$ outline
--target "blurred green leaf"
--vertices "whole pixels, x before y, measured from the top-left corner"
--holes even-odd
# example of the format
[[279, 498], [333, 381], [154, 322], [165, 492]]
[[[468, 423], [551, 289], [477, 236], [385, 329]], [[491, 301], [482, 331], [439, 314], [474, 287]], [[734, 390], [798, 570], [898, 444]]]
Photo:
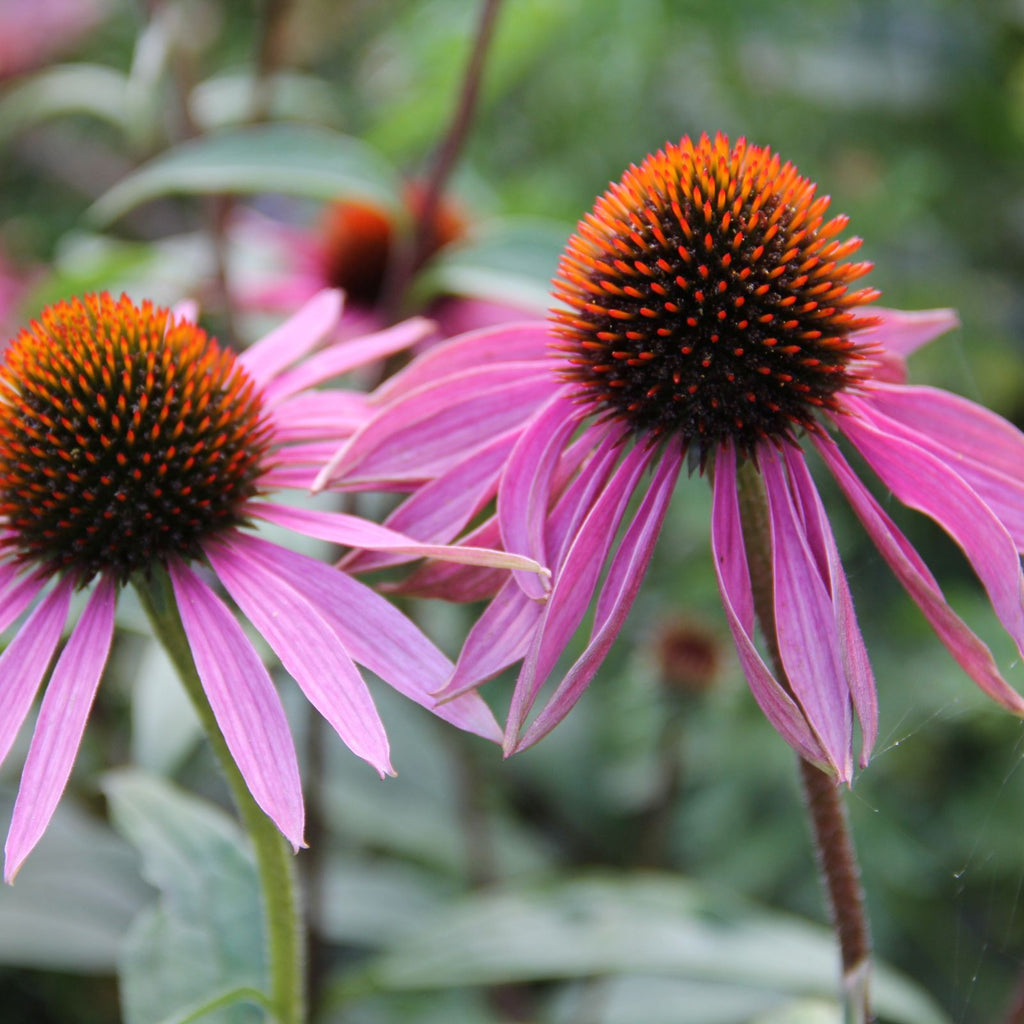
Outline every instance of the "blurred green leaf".
[[[788, 916], [756, 909], [672, 877], [654, 875], [573, 879], [543, 886], [471, 896], [430, 922], [419, 932], [399, 939], [364, 971], [352, 977], [353, 995], [365, 990], [404, 990], [558, 980], [623, 974], [661, 976], [755, 988], [791, 996], [833, 997], [838, 983], [838, 963], [834, 937], [828, 930]], [[928, 996], [891, 971], [879, 966], [873, 988], [877, 1013], [896, 1024], [947, 1024], [947, 1019]]]
[[551, 303], [551, 283], [571, 228], [558, 222], [529, 218], [510, 218], [487, 223], [469, 242], [445, 247], [418, 278], [416, 285], [416, 301], [421, 302], [439, 293], [507, 303], [540, 313], [545, 313]]
[[399, 186], [395, 171], [375, 150], [357, 139], [324, 128], [271, 124], [229, 131], [192, 140], [171, 149], [152, 160], [114, 186], [92, 206], [88, 214], [96, 223], [107, 224], [142, 203], [172, 193], [211, 194], [278, 193], [328, 200], [344, 197], [359, 199], [397, 212]]
[[[338, 119], [337, 90], [323, 80], [309, 75], [283, 72], [272, 76], [265, 84], [270, 98], [269, 118], [276, 121], [291, 120], [332, 126]], [[189, 99], [189, 108], [196, 123], [204, 132], [244, 123], [252, 119], [254, 83], [252, 73], [227, 72], [200, 83], [192, 90]]]
[[[133, 770], [108, 774], [104, 783], [114, 824], [138, 849], [142, 857], [143, 875], [161, 891], [159, 903], [139, 916], [126, 941], [120, 971], [122, 1002], [126, 1024], [157, 1024], [174, 1015], [194, 1012], [197, 1005], [237, 988], [265, 988], [264, 936], [258, 877], [254, 861], [239, 830], [225, 813], [151, 776]], [[217, 1010], [203, 1019], [218, 1024], [249, 1024], [263, 1019], [262, 1011], [248, 1005]]]
[[0, 141], [41, 122], [67, 114], [88, 114], [110, 123], [122, 130], [126, 129], [128, 114], [128, 79], [124, 74], [107, 66], [88, 64], [71, 64], [51, 67], [12, 87], [0, 98]]
[[[150, 896], [139, 874], [136, 854], [105, 826], [82, 813], [66, 798], [59, 806], [46, 833], [18, 875], [15, 885], [0, 887], [0, 964], [86, 973], [113, 973], [123, 936]], [[5, 789], [0, 800], [0, 818], [8, 821], [15, 794]]]

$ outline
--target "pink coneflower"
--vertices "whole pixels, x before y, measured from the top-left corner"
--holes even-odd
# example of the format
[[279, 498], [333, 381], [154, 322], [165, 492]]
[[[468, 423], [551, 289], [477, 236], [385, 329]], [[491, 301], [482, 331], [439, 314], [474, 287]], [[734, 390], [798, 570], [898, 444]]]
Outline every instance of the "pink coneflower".
[[233, 612], [211, 586], [207, 567], [345, 743], [383, 775], [391, 772], [387, 737], [356, 661], [408, 696], [464, 729], [498, 740], [501, 732], [485, 704], [476, 697], [438, 708], [429, 695], [450, 675], [451, 664], [407, 619], [381, 597], [336, 569], [256, 536], [251, 527], [260, 520], [338, 544], [402, 551], [405, 557], [453, 555], [350, 515], [279, 505], [265, 497], [270, 490], [308, 485], [324, 439], [345, 436], [361, 418], [361, 398], [337, 390], [313, 391], [316, 384], [414, 343], [430, 326], [414, 320], [372, 336], [310, 353], [335, 324], [340, 308], [339, 294], [327, 291], [308, 304], [296, 316], [237, 358], [187, 319], [149, 304], [97, 295], [52, 306], [10, 344], [0, 375], [0, 629], [32, 610], [0, 657], [0, 759], [6, 755], [27, 715], [62, 636], [74, 591], [89, 587], [92, 591], [52, 671], [29, 748], [6, 848], [5, 876], [9, 881], [42, 834], [66, 784], [112, 640], [116, 594], [130, 580], [145, 587], [155, 571], [168, 573], [196, 668], [224, 738], [257, 803], [296, 847], [303, 842], [303, 805], [295, 751], [280, 700], [268, 673]]
[[0, 6], [0, 79], [23, 73], [45, 63], [49, 59], [75, 45], [103, 16], [106, 4], [98, 0], [5, 0]]
[[[315, 226], [305, 227], [277, 221], [251, 211], [242, 211], [233, 224], [236, 240], [244, 249], [266, 253], [272, 265], [268, 270], [252, 274], [250, 280], [241, 274], [234, 293], [241, 307], [289, 312], [324, 288], [338, 288], [346, 294], [346, 308], [340, 331], [348, 337], [381, 327], [386, 321], [387, 289], [403, 239], [394, 213], [362, 201], [339, 200], [325, 205]], [[437, 337], [447, 337], [463, 331], [529, 317], [533, 311], [506, 303], [459, 296], [442, 296], [424, 310], [438, 325]], [[465, 213], [450, 201], [442, 201], [434, 220], [431, 238], [417, 271], [443, 248], [467, 241], [472, 226]], [[423, 206], [423, 188], [414, 182], [405, 187], [405, 216], [411, 220], [418, 216]]]
[[[953, 612], [926, 566], [846, 461], [831, 433], [841, 432], [899, 500], [935, 519], [965, 551], [1002, 623], [1024, 654], [1020, 551], [1024, 545], [1024, 436], [1001, 418], [953, 394], [905, 384], [904, 356], [957, 323], [951, 312], [904, 313], [865, 307], [878, 293], [850, 288], [871, 266], [848, 261], [861, 241], [840, 239], [847, 218], [824, 219], [830, 200], [769, 150], [719, 137], [667, 146], [611, 186], [579, 226], [560, 264], [553, 327], [525, 324], [458, 337], [428, 353], [382, 387], [373, 400], [379, 409], [319, 478], [414, 490], [388, 524], [433, 542], [454, 539], [496, 496], [496, 513], [473, 528], [471, 539], [532, 555], [553, 570], [550, 595], [535, 577], [436, 566], [413, 574], [406, 589], [458, 599], [493, 598], [471, 631], [442, 699], [463, 693], [522, 659], [506, 730], [506, 752], [518, 751], [542, 738], [565, 716], [593, 678], [636, 596], [684, 461], [713, 479], [712, 549], [724, 608], [751, 691], [770, 720], [799, 754], [845, 781], [852, 777], [852, 718], [860, 718], [865, 760], [877, 733], [876, 689], [831, 529], [799, 444], [806, 440], [821, 454], [879, 550], [958, 662], [989, 695], [1017, 714], [1024, 714], [1024, 700], [1004, 681], [988, 649]], [[754, 641], [755, 606], [739, 486], [759, 490], [769, 522], [774, 637], [785, 677], [776, 676]], [[527, 719], [568, 642], [593, 604], [593, 622], [585, 649], [532, 720]], [[356, 554], [351, 569], [381, 564], [384, 556]]]

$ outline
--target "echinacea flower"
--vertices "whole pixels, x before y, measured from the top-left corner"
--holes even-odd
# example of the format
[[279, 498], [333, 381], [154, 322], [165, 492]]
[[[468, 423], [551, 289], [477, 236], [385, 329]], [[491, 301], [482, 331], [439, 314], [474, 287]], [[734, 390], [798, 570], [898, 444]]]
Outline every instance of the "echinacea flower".
[[[316, 224], [307, 227], [270, 218], [251, 210], [240, 210], [231, 228], [237, 245], [249, 253], [263, 253], [271, 266], [236, 275], [235, 300], [241, 308], [290, 312], [323, 288], [341, 289], [347, 298], [340, 332], [348, 338], [383, 326], [387, 318], [387, 290], [402, 248], [401, 227], [394, 213], [365, 202], [348, 199], [326, 203]], [[437, 323], [437, 337], [446, 337], [468, 330], [533, 316], [533, 311], [509, 303], [446, 295], [435, 299], [424, 312]], [[466, 215], [450, 201], [443, 199], [435, 216], [432, 234], [420, 264], [411, 269], [417, 272], [443, 248], [465, 242], [472, 228]], [[404, 190], [405, 217], [410, 220], [419, 216], [424, 200], [424, 188], [413, 181]]]
[[[553, 326], [524, 324], [462, 336], [437, 347], [384, 385], [372, 400], [379, 410], [331, 462], [318, 481], [412, 490], [387, 524], [431, 542], [452, 541], [496, 498], [496, 512], [473, 527], [470, 540], [530, 555], [553, 570], [550, 594], [524, 572], [506, 580], [489, 570], [436, 566], [414, 573], [405, 588], [455, 599], [492, 598], [470, 633], [442, 700], [464, 693], [521, 659], [506, 730], [505, 751], [518, 751], [545, 736], [569, 711], [595, 675], [635, 598], [684, 462], [713, 479], [711, 543], [723, 606], [752, 694], [783, 737], [804, 757], [844, 781], [851, 779], [853, 718], [860, 718], [865, 762], [878, 730], [875, 684], [828, 518], [806, 465], [801, 442], [818, 450], [880, 552], [960, 665], [990, 696], [1018, 715], [1024, 701], [1003, 679], [989, 650], [950, 608], [930, 571], [843, 456], [832, 434], [843, 434], [896, 499], [934, 519], [964, 550], [1005, 629], [1024, 654], [1021, 553], [1024, 548], [1024, 435], [1002, 418], [954, 394], [905, 384], [905, 356], [957, 322], [949, 310], [907, 313], [868, 307], [878, 293], [851, 287], [871, 266], [849, 260], [861, 240], [840, 240], [847, 218], [825, 219], [829, 200], [770, 150], [720, 136], [666, 146], [611, 186], [579, 226], [560, 263]], [[737, 480], [760, 490], [767, 504], [773, 606], [769, 649], [777, 649], [784, 671], [776, 674], [755, 642], [755, 604]], [[592, 605], [593, 621], [585, 648], [534, 717], [527, 720], [564, 649]], [[383, 555], [356, 553], [350, 569], [382, 564]]]
[[406, 695], [462, 728], [498, 740], [501, 730], [479, 697], [438, 708], [429, 696], [449, 675], [451, 664], [398, 609], [343, 572], [255, 535], [258, 520], [338, 544], [402, 551], [405, 557], [461, 555], [415, 541], [351, 515], [280, 505], [266, 496], [273, 489], [308, 486], [324, 440], [346, 436], [361, 419], [361, 398], [337, 389], [314, 391], [316, 384], [414, 343], [430, 326], [416, 319], [363, 339], [311, 352], [334, 327], [341, 307], [338, 292], [325, 292], [238, 358], [187, 319], [152, 305], [96, 294], [51, 306], [9, 345], [0, 373], [0, 628], [5, 629], [32, 609], [0, 657], [0, 760], [9, 752], [60, 642], [75, 590], [92, 590], [51, 673], [26, 759], [6, 847], [5, 876], [9, 881], [42, 834], [65, 787], [113, 638], [116, 595], [128, 581], [144, 586], [154, 571], [166, 569], [199, 677], [222, 733], [257, 803], [296, 847], [303, 843], [303, 805], [296, 756], [280, 697], [235, 614], [211, 586], [206, 566], [348, 747], [384, 775], [391, 772], [387, 737], [356, 661]]
[[52, 57], [74, 46], [103, 16], [106, 5], [98, 0], [5, 0], [0, 7], [0, 79], [21, 74], [43, 64]]

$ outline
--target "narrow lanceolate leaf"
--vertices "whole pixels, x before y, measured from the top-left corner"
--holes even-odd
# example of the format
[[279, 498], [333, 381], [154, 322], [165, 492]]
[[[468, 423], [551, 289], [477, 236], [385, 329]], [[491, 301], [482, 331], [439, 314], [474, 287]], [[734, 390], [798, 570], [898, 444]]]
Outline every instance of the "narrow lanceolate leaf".
[[394, 170], [376, 151], [357, 139], [325, 129], [287, 125], [262, 125], [229, 131], [192, 140], [163, 153], [117, 184], [96, 202], [89, 213], [96, 223], [107, 224], [139, 204], [169, 194], [206, 194], [275, 192], [325, 200], [347, 197], [372, 203], [392, 212], [398, 210], [398, 183]]

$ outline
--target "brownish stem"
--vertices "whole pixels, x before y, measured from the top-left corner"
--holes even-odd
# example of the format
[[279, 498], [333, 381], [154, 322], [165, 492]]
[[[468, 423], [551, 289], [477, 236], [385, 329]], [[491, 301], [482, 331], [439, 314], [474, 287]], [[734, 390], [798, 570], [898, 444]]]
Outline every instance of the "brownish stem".
[[484, 0], [471, 54], [462, 83], [456, 108], [447, 132], [436, 152], [430, 172], [426, 180], [422, 202], [413, 229], [411, 244], [399, 254], [387, 288], [383, 305], [390, 319], [398, 319], [406, 291], [414, 273], [431, 251], [437, 215], [448, 180], [471, 127], [479, 95], [488, 50], [493, 35], [501, 0]]
[[[864, 1024], [872, 1019], [869, 996], [871, 940], [859, 870], [844, 803], [834, 778], [807, 760], [800, 758], [800, 774], [822, 881], [827, 893], [833, 922], [841, 953], [845, 1024]], [[755, 465], [749, 460], [741, 465], [738, 475], [740, 511], [755, 608], [776, 677], [788, 690], [789, 686], [779, 650], [775, 625], [770, 519], [763, 481]]]

